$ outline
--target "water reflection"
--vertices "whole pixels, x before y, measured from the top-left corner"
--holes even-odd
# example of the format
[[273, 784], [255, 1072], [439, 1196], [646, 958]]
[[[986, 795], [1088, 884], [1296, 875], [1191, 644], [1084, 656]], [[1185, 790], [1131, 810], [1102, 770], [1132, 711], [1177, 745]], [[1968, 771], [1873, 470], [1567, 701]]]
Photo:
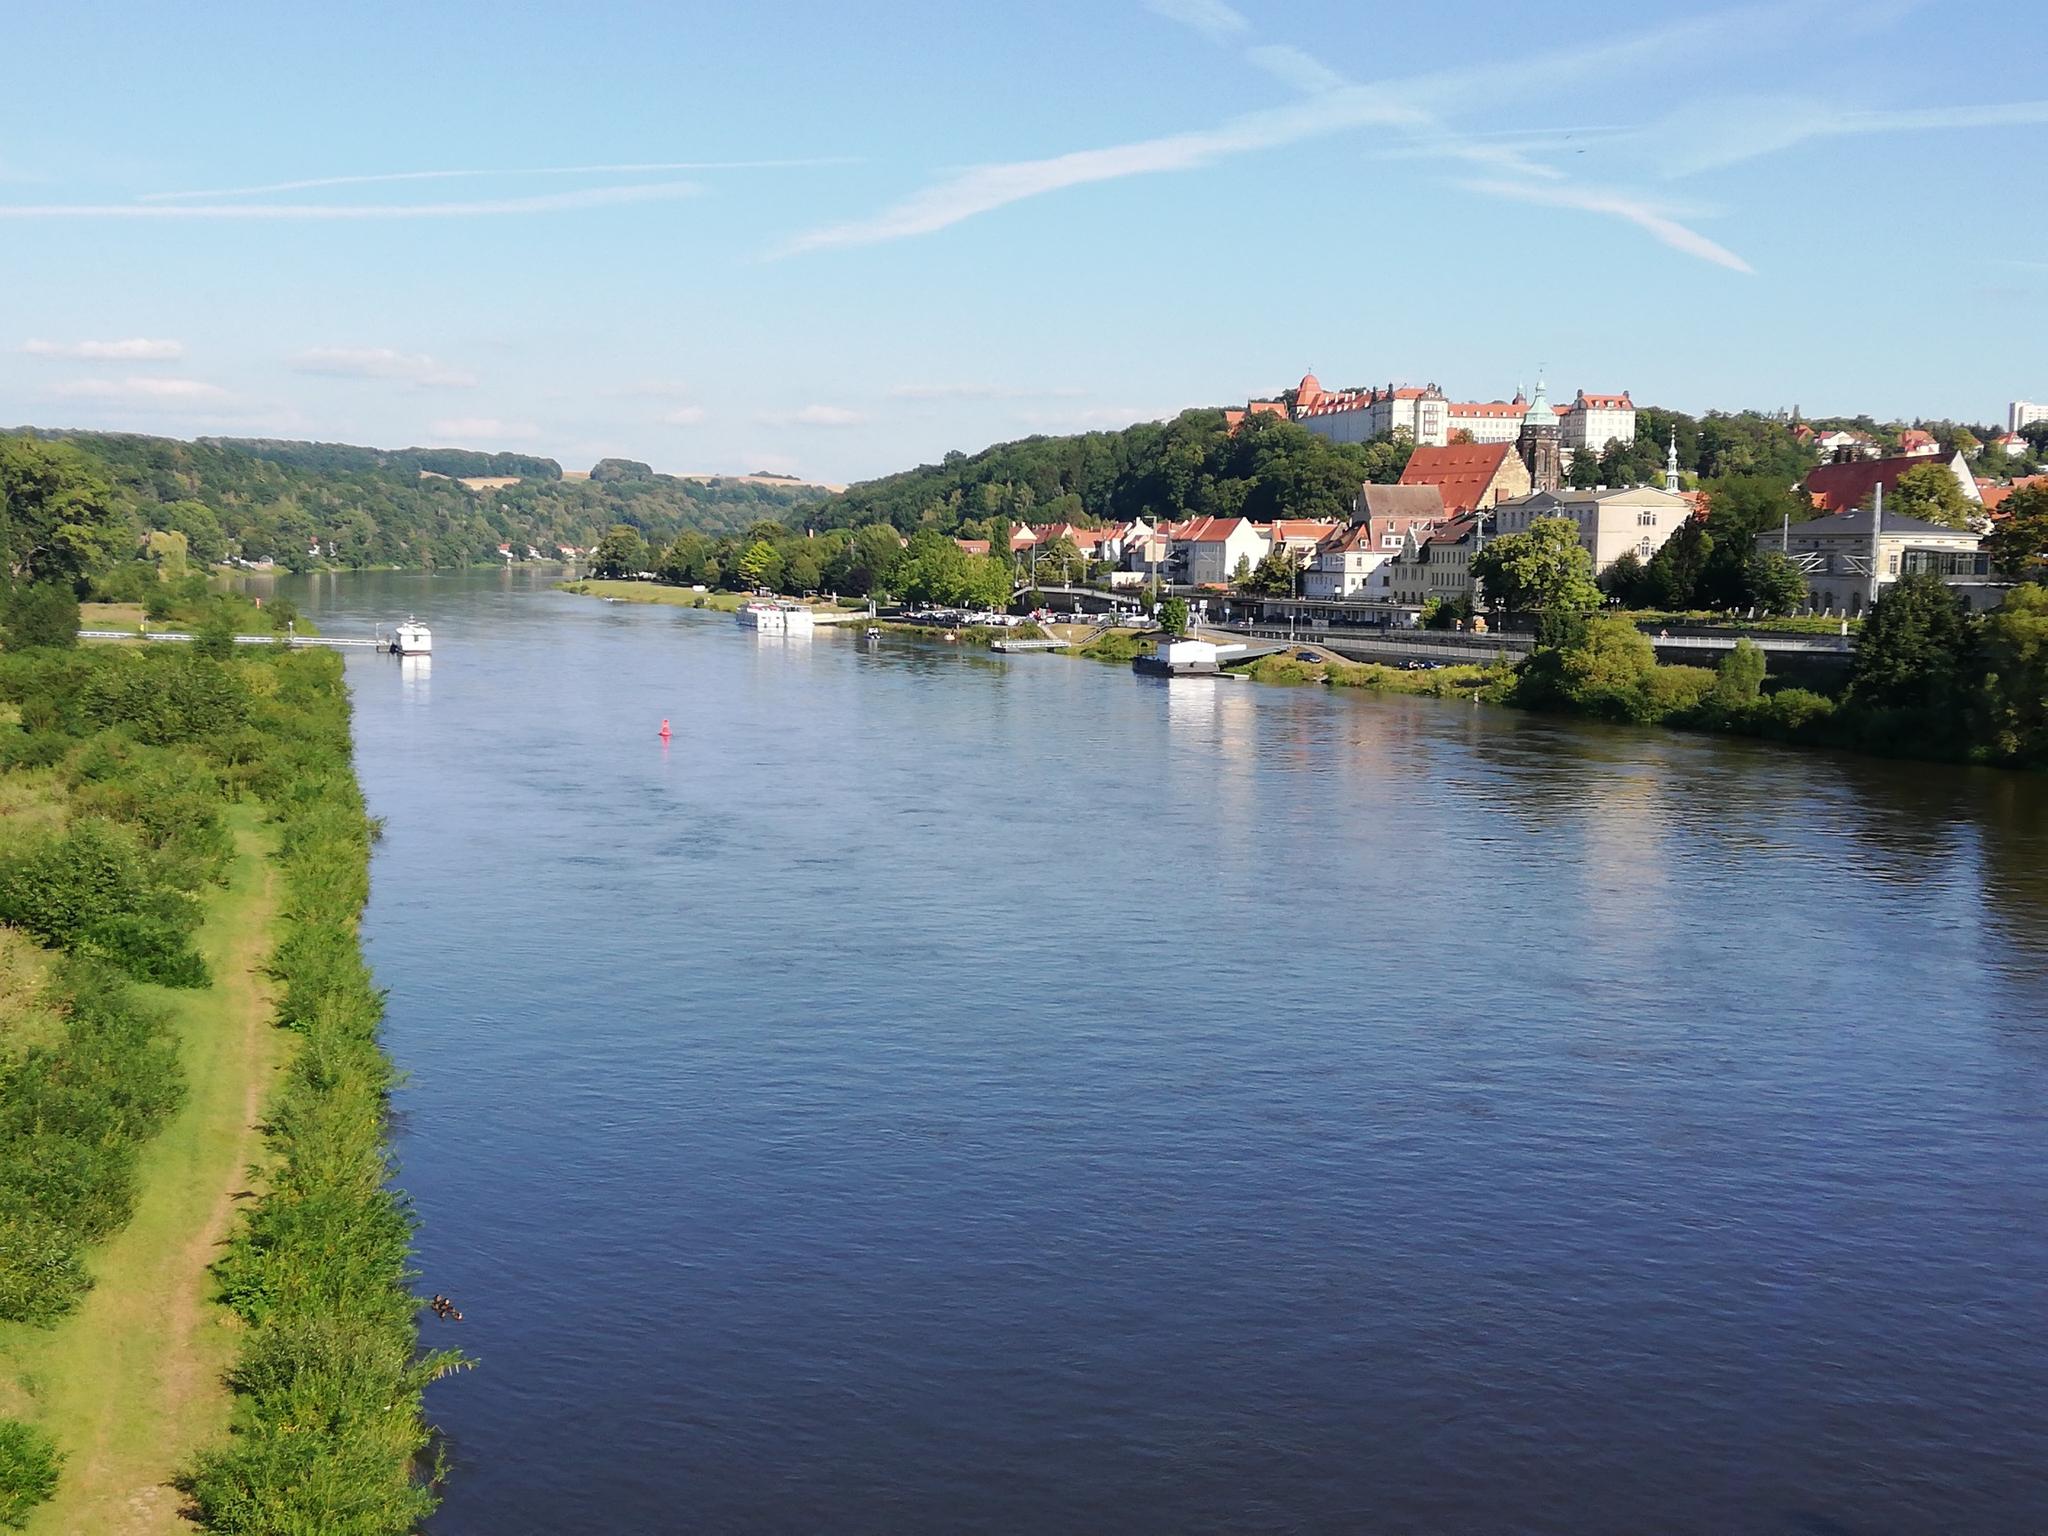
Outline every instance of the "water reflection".
[[409, 704], [424, 705], [430, 701], [430, 687], [432, 658], [429, 654], [399, 657], [399, 666], [402, 695]]

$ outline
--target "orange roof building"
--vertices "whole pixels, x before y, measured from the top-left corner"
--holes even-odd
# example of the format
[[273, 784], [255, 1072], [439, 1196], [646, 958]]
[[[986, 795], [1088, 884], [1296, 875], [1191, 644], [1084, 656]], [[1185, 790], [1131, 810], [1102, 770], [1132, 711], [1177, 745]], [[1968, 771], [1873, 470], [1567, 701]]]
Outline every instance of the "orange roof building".
[[1529, 494], [1532, 486], [1529, 470], [1515, 451], [1514, 443], [1498, 443], [1416, 447], [1399, 482], [1402, 486], [1433, 486], [1439, 491], [1446, 514], [1453, 516], [1476, 509], [1490, 508], [1504, 498]]
[[[1923, 455], [1899, 455], [1885, 458], [1857, 460], [1822, 465], [1809, 472], [1804, 483], [1817, 508], [1826, 513], [1843, 513], [1858, 509], [1882, 485], [1888, 494], [1894, 492], [1902, 475], [1931, 464], [1944, 463], [1940, 458]], [[1974, 476], [1969, 474], [1959, 453], [1947, 465], [1955, 475], [1969, 500], [1981, 502], [1983, 498]]]

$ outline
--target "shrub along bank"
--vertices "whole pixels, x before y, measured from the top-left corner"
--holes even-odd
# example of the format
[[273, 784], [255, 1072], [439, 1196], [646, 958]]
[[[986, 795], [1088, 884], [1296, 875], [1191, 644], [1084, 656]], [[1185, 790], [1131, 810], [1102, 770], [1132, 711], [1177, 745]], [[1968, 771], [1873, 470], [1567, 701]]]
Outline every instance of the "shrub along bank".
[[[418, 1462], [428, 1439], [418, 1387], [455, 1362], [447, 1355], [420, 1359], [406, 1264], [412, 1227], [401, 1197], [389, 1190], [382, 1126], [391, 1071], [376, 1043], [379, 1003], [356, 946], [356, 919], [366, 893], [370, 827], [349, 765], [348, 708], [339, 659], [330, 653], [246, 652], [221, 660], [192, 647], [158, 651], [37, 647], [0, 654], [0, 956], [0, 1065], [0, 1320], [46, 1325], [74, 1308], [91, 1284], [85, 1252], [128, 1222], [145, 1144], [178, 1106], [185, 1088], [170, 1030], [133, 981], [202, 988], [210, 977], [192, 943], [204, 888], [224, 880], [235, 853], [227, 806], [254, 796], [278, 825], [289, 922], [275, 965], [283, 990], [280, 1022], [304, 1037], [285, 1088], [270, 1112], [277, 1169], [217, 1270], [225, 1296], [250, 1326], [233, 1385], [243, 1398], [233, 1442], [194, 1469], [190, 1489], [209, 1527], [230, 1532], [407, 1532], [433, 1507]], [[19, 1520], [54, 1487], [62, 1449], [34, 1427], [0, 1418], [0, 1524]]]

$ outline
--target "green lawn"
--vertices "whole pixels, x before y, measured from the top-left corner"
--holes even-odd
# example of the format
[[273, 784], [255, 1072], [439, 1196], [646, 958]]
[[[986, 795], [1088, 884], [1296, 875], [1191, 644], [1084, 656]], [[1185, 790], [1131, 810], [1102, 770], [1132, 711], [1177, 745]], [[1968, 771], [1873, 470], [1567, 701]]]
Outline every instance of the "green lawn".
[[231, 811], [239, 852], [228, 887], [212, 893], [199, 943], [216, 981], [199, 992], [142, 988], [174, 1013], [188, 1100], [160, 1135], [141, 1149], [135, 1216], [92, 1259], [95, 1285], [79, 1310], [50, 1330], [0, 1324], [0, 1409], [40, 1424], [66, 1454], [58, 1494], [29, 1519], [30, 1536], [190, 1531], [169, 1480], [199, 1448], [226, 1432], [231, 1401], [222, 1378], [233, 1358], [237, 1323], [213, 1301], [207, 1267], [217, 1255], [263, 1147], [256, 1126], [288, 1044], [274, 1024], [263, 966], [275, 939], [273, 836], [247, 804]]
[[695, 592], [688, 588], [636, 581], [596, 579], [592, 578], [557, 584], [560, 590], [580, 595], [614, 599], [626, 602], [712, 609], [729, 612], [738, 610], [749, 599], [743, 594], [720, 591]]

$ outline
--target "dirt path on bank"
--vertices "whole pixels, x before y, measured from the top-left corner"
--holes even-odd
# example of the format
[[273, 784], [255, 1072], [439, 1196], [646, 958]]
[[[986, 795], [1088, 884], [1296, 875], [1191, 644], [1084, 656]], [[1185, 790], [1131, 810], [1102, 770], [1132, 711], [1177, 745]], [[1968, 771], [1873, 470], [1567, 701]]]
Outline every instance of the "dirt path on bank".
[[56, 1498], [30, 1518], [30, 1536], [159, 1536], [192, 1530], [171, 1480], [200, 1449], [226, 1433], [232, 1400], [222, 1378], [234, 1356], [239, 1325], [213, 1300], [209, 1269], [250, 1189], [248, 1169], [262, 1157], [260, 1120], [287, 1045], [273, 1023], [271, 990], [263, 969], [275, 938], [277, 882], [270, 837], [250, 813], [236, 817], [239, 856], [229, 888], [215, 898], [199, 940], [215, 980], [203, 994], [150, 989], [175, 1015], [189, 1096], [178, 1114], [140, 1154], [137, 1204], [132, 1222], [104, 1246], [93, 1265], [95, 1284], [77, 1313], [39, 1339], [9, 1339], [10, 1365], [37, 1402], [33, 1413], [67, 1454]]

